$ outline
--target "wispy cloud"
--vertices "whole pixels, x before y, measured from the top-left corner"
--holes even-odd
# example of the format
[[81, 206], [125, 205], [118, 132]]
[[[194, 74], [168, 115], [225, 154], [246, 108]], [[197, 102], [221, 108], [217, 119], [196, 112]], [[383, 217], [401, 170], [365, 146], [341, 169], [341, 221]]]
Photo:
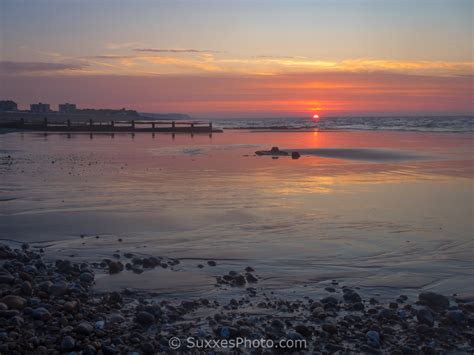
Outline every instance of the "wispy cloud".
[[118, 60], [125, 59], [134, 58], [134, 56], [122, 55], [94, 55], [96, 56], [91, 56], [85, 57], [83, 58], [90, 59], [97, 59], [114, 60]]
[[4, 61], [0, 61], [0, 73], [5, 74], [19, 74], [23, 73], [46, 72], [53, 72], [75, 70], [81, 70], [86, 68], [89, 65], [85, 63], [64, 63], [42, 62], [26, 62]]
[[115, 50], [131, 48], [139, 46], [144, 44], [138, 42], [124, 42], [120, 43], [108, 42], [110, 43], [106, 43], [105, 46], [106, 49]]
[[211, 50], [188, 49], [176, 49], [170, 48], [172, 49], [166, 48], [137, 48], [133, 51], [140, 52], [145, 52], [166, 53], [219, 53], [219, 51]]

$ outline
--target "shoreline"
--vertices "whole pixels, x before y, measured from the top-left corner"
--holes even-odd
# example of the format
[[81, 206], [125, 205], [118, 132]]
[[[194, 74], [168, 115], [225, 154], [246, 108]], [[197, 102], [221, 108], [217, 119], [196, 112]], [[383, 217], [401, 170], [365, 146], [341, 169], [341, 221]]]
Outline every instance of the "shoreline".
[[[307, 348], [298, 350], [329, 353], [340, 352], [411, 354], [421, 353], [430, 354], [450, 352], [469, 353], [474, 350], [472, 331], [474, 323], [474, 302], [447, 297], [430, 292], [423, 292], [415, 299], [402, 295], [389, 302], [381, 302], [375, 298], [361, 297], [357, 289], [333, 281], [331, 286], [326, 287], [329, 296], [319, 298], [307, 297], [289, 300], [258, 289], [258, 275], [252, 267], [222, 275], [216, 282], [242, 291], [244, 295], [228, 300], [214, 300], [207, 298], [196, 298], [176, 300], [158, 293], [126, 289], [119, 292], [96, 292], [93, 287], [97, 274], [129, 272], [137, 274], [156, 267], [167, 268], [180, 264], [179, 259], [159, 258], [127, 258], [123, 255], [115, 256], [97, 263], [73, 262], [69, 259], [45, 261], [41, 252], [32, 251], [27, 243], [17, 250], [0, 243], [0, 275], [1, 285], [0, 316], [0, 351], [5, 353], [28, 352], [43, 354], [80, 351], [84, 354], [133, 352], [147, 354], [172, 351], [167, 340], [176, 336], [183, 342], [178, 351], [192, 351], [185, 345], [186, 338], [230, 340], [239, 337], [254, 339], [288, 339], [306, 341]], [[268, 349], [254, 349], [254, 353], [270, 353]], [[208, 261], [206, 267], [212, 267], [214, 261]], [[242, 348], [242, 352], [251, 352]]]

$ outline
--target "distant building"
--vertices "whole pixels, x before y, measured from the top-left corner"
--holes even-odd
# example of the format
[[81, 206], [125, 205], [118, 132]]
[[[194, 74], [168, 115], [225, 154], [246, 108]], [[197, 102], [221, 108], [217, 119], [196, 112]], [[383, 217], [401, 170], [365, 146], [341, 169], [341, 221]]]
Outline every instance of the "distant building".
[[16, 111], [18, 110], [18, 106], [16, 102], [9, 100], [0, 100], [0, 112], [12, 111]]
[[41, 102], [37, 104], [31, 104], [30, 107], [30, 111], [36, 113], [48, 113], [52, 110], [50, 110], [50, 106], [49, 104], [41, 103]]
[[76, 105], [77, 104], [64, 103], [66, 104], [60, 104], [58, 105], [60, 114], [61, 113], [75, 113], [77, 108]]

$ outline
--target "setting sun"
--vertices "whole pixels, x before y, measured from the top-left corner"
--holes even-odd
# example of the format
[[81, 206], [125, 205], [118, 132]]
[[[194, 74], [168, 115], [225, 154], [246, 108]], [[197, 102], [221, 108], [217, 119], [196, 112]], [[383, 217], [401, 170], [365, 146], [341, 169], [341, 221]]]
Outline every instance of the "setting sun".
[[313, 120], [318, 120], [320, 118], [318, 114], [315, 114], [312, 116]]

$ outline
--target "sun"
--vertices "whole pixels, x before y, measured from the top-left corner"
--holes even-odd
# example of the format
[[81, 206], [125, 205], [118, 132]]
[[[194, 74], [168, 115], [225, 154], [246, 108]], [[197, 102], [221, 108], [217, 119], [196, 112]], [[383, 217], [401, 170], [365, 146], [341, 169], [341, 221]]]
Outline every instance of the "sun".
[[313, 120], [317, 121], [315, 120], [318, 120], [320, 118], [318, 114], [315, 114], [312, 116]]

